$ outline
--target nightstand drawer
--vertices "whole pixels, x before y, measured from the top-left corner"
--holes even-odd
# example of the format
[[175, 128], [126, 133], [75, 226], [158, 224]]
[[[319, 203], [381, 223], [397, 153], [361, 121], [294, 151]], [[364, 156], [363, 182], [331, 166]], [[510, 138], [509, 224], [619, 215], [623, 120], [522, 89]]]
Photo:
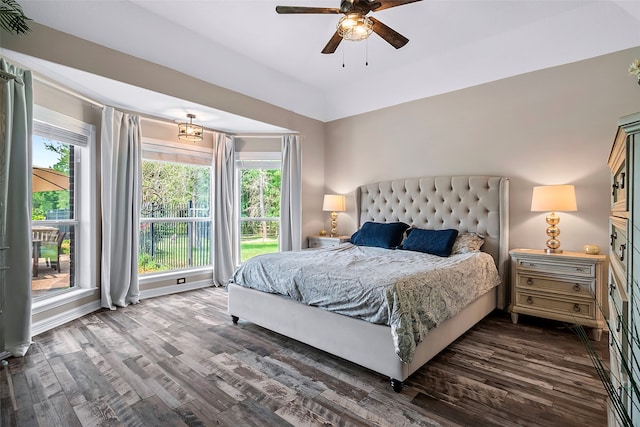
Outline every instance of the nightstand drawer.
[[327, 236], [308, 236], [308, 248], [322, 248], [335, 246], [349, 241], [351, 237], [347, 236], [337, 236], [333, 237]]
[[568, 322], [572, 318], [582, 318], [595, 319], [595, 301], [579, 299], [574, 300], [560, 299], [534, 293], [520, 291], [516, 291], [516, 303], [523, 308], [527, 307], [537, 311], [545, 311], [549, 313], [554, 313], [568, 318]]
[[516, 287], [533, 290], [539, 289], [552, 291], [570, 296], [580, 296], [590, 298], [595, 298], [595, 279], [589, 280], [587, 279], [565, 280], [550, 276], [524, 274], [518, 273]]
[[309, 239], [309, 245], [308, 243], [309, 248], [317, 248], [330, 246], [332, 245], [326, 244], [323, 240], [315, 239]]
[[555, 275], [561, 274], [565, 274], [573, 276], [588, 277], [595, 277], [595, 266], [593, 263], [583, 264], [572, 262], [562, 262], [562, 260], [545, 261], [541, 260], [517, 259], [517, 267], [519, 271], [542, 272], [551, 273]]

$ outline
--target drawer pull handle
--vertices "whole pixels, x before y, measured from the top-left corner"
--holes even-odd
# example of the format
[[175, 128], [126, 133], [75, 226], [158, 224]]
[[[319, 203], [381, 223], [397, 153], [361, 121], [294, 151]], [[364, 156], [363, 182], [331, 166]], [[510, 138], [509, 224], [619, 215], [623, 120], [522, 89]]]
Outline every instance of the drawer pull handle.
[[580, 305], [576, 303], [575, 305], [574, 303], [573, 310], [575, 312], [580, 312], [581, 310]]
[[576, 283], [573, 288], [574, 291], [579, 292], [581, 291], [581, 285], [577, 283]]
[[526, 302], [529, 304], [533, 304], [533, 300], [532, 296], [528, 296]]
[[527, 282], [526, 280], [527, 285], [531, 286], [532, 284], [533, 286], [533, 279], [531, 278], [527, 278]]
[[625, 252], [626, 248], [626, 244], [621, 244], [619, 247], [619, 255], [620, 261], [624, 261]]
[[615, 194], [617, 189], [624, 189], [625, 185], [625, 174], [626, 173], [622, 172], [618, 180], [612, 184], [612, 194], [613, 196], [617, 195]]
[[612, 249], [613, 248], [615, 247], [615, 241], [617, 238], [617, 232], [614, 230], [610, 235], [611, 241], [610, 245]]
[[621, 320], [620, 316], [617, 316], [616, 327], [616, 332], [620, 332], [621, 328]]
[[616, 285], [613, 283], [612, 283], [609, 285], [610, 289], [609, 295], [612, 296], [613, 296], [613, 294], [616, 288]]

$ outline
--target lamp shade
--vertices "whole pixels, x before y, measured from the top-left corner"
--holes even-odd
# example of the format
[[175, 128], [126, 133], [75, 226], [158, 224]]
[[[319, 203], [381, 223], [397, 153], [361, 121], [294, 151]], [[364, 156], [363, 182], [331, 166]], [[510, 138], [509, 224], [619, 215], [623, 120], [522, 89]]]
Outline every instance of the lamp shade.
[[573, 185], [551, 185], [549, 186], [537, 186], [533, 188], [531, 207], [531, 211], [537, 212], [550, 211], [577, 211], [577, 205], [575, 193], [575, 189]]
[[342, 212], [346, 210], [345, 205], [345, 195], [338, 195], [326, 194], [324, 196], [323, 207], [323, 211]]

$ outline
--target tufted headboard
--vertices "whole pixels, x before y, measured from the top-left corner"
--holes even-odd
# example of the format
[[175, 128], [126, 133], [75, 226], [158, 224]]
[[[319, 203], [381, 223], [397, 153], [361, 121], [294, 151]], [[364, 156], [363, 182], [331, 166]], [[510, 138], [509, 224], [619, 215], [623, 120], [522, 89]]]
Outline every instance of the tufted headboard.
[[356, 214], [358, 229], [365, 221], [388, 222], [402, 221], [413, 226], [428, 229], [454, 228], [461, 232], [477, 232], [485, 236], [485, 243], [481, 249], [493, 256], [503, 281], [498, 293], [498, 308], [504, 308], [505, 291], [508, 268], [509, 216], [508, 179], [504, 177], [472, 176], [443, 176], [401, 179], [360, 186], [356, 191]]

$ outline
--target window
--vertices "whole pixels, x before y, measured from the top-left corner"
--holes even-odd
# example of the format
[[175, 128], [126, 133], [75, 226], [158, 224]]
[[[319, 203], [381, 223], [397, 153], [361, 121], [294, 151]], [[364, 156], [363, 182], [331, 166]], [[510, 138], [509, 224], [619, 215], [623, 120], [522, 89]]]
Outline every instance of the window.
[[34, 298], [46, 297], [77, 287], [94, 287], [96, 274], [95, 263], [95, 202], [94, 179], [92, 175], [93, 156], [92, 149], [95, 138], [95, 127], [39, 106], [34, 106], [32, 150], [32, 294]]
[[212, 215], [210, 207], [211, 197], [211, 167], [188, 162], [188, 157], [182, 157], [182, 162], [173, 162], [149, 160], [148, 157], [157, 157], [147, 147], [143, 152], [144, 159], [142, 166], [142, 203], [141, 208], [138, 270], [140, 274], [162, 273], [172, 271], [193, 269], [212, 265]]
[[243, 262], [258, 254], [279, 252], [280, 218], [280, 196], [281, 166], [280, 153], [258, 153], [238, 152], [236, 165], [238, 188], [239, 192], [237, 203], [240, 212], [239, 225], [240, 231], [239, 260]]

